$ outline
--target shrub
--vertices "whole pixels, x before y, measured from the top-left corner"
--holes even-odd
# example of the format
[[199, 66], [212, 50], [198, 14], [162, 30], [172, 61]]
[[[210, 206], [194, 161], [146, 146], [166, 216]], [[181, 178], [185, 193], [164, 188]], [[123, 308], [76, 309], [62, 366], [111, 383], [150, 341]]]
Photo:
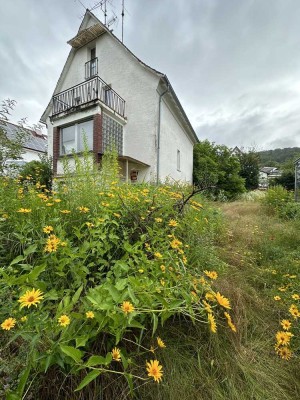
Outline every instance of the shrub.
[[[76, 158], [77, 171], [68, 173], [62, 182], [56, 182], [56, 190], [41, 189], [41, 184], [28, 178], [25, 189], [20, 181], [1, 179], [0, 216], [0, 283], [2, 343], [6, 350], [1, 358], [12, 360], [20, 383], [10, 382], [7, 391], [12, 395], [22, 397], [29, 374], [33, 377], [57, 369], [74, 376], [77, 381], [77, 390], [82, 390], [91, 382], [108, 373], [124, 377], [132, 391], [134, 381], [161, 380], [163, 376], [158, 359], [167, 338], [155, 338], [156, 329], [172, 316], [180, 315], [196, 323], [206, 324], [211, 332], [215, 333], [220, 322], [226, 322], [234, 332], [235, 328], [229, 313], [230, 302], [214, 288], [214, 282], [222, 265], [214, 255], [211, 246], [215, 231], [219, 229], [220, 213], [204, 207], [200, 199], [194, 200], [190, 194], [191, 188], [184, 185], [169, 186], [121, 185], [117, 179], [117, 165], [114, 158], [108, 155], [103, 161], [102, 170], [90, 169], [90, 157]], [[148, 363], [146, 371], [136, 360], [141, 348]], [[152, 338], [143, 340], [145, 332], [152, 332]], [[110, 178], [107, 173], [110, 163], [113, 172]], [[25, 346], [27, 350], [26, 356], [19, 350]]]

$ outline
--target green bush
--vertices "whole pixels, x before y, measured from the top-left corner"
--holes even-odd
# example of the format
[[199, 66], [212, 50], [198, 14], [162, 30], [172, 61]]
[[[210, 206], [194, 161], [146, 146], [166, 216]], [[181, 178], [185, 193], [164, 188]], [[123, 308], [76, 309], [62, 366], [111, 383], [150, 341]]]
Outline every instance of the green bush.
[[[76, 158], [77, 171], [69, 171], [62, 182], [55, 182], [55, 190], [50, 191], [38, 182], [26, 180], [25, 188], [20, 181], [1, 179], [0, 214], [0, 292], [1, 344], [5, 350], [1, 356], [3, 364], [15, 365], [10, 377], [19, 378], [6, 383], [7, 371], [2, 370], [7, 394], [12, 399], [22, 398], [28, 379], [59, 371], [74, 377], [78, 391], [87, 388], [89, 383], [107, 374], [123, 377], [131, 390], [135, 382], [152, 380], [160, 381], [163, 376], [158, 359], [167, 338], [155, 338], [155, 332], [166, 320], [176, 315], [207, 326], [212, 333], [216, 332], [219, 322], [228, 324], [231, 329], [236, 330], [229, 314], [230, 302], [214, 288], [214, 281], [222, 266], [211, 247], [215, 234], [220, 228], [220, 213], [203, 206], [201, 199], [194, 200], [190, 195], [191, 188], [185, 185], [169, 186], [123, 185], [116, 179], [118, 172], [115, 157], [108, 155], [104, 158], [101, 171], [91, 167], [91, 159], [86, 154], [82, 159]], [[147, 370], [139, 364], [142, 349], [143, 363], [148, 359]], [[20, 350], [26, 347], [26, 355]]]

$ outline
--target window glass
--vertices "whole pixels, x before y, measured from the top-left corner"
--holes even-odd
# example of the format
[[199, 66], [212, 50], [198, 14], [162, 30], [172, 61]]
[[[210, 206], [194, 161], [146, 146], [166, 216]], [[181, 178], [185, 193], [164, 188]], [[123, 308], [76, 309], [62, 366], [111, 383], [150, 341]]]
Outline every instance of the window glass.
[[93, 120], [89, 120], [78, 124], [77, 126], [78, 134], [78, 151], [83, 151], [85, 146], [84, 143], [85, 139], [86, 140], [88, 149], [91, 150], [93, 149]]
[[75, 127], [74, 125], [62, 129], [61, 132], [61, 154], [68, 154], [72, 153], [72, 149], [76, 151], [75, 134]]

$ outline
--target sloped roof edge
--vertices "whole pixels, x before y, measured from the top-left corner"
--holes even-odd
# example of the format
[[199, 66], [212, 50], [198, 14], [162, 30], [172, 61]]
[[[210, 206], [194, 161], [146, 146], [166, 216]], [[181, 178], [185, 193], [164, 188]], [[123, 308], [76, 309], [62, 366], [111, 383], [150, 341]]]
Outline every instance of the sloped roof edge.
[[[197, 144], [199, 141], [198, 137], [191, 124], [176, 94], [169, 80], [165, 74], [151, 67], [145, 63], [140, 59], [116, 36], [89, 10], [87, 9], [83, 19], [77, 33], [78, 34], [84, 27], [88, 17], [92, 18], [103, 27], [106, 32], [107, 33], [120, 44], [144, 67], [162, 79], [167, 85], [173, 98], [181, 112], [188, 126], [192, 133], [193, 138]], [[70, 63], [77, 49], [72, 48], [69, 54], [65, 64], [59, 78], [52, 96], [57, 93], [57, 89], [59, 86], [59, 84], [63, 79]], [[45, 123], [47, 116], [50, 112], [51, 98], [41, 118], [41, 122]]]

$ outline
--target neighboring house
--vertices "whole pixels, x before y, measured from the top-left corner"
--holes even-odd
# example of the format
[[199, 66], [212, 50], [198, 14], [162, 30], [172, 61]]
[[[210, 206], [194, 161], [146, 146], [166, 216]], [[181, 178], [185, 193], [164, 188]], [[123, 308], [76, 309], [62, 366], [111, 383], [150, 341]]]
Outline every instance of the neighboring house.
[[279, 168], [273, 167], [264, 167], [259, 169], [259, 187], [262, 188], [267, 188], [269, 184], [270, 180], [271, 180], [277, 177], [281, 176], [281, 171], [277, 169]]
[[244, 154], [243, 152], [239, 147], [235, 146], [231, 151], [231, 155], [232, 154], [238, 157]]
[[83, 131], [85, 132], [87, 143], [97, 162], [101, 162], [101, 155], [113, 146], [118, 150], [122, 178], [126, 181], [163, 181], [167, 178], [184, 181], [192, 182], [193, 160], [193, 145], [199, 141], [167, 77], [141, 61], [104, 25], [88, 10], [87, 10], [76, 36], [68, 42], [72, 47], [55, 89], [53, 96], [41, 118], [41, 122], [46, 123], [48, 128], [48, 151], [53, 157], [53, 169], [56, 176], [63, 175], [62, 157], [69, 156], [72, 161], [72, 152], [80, 153], [83, 149]]
[[0, 119], [0, 129], [5, 132], [8, 139], [13, 140], [17, 139], [19, 131], [23, 131], [26, 138], [23, 147], [23, 149], [20, 160], [7, 159], [5, 164], [8, 165], [12, 164], [21, 166], [28, 162], [35, 160], [40, 160], [39, 155], [46, 154], [47, 152], [47, 136], [28, 128], [24, 128], [10, 122], [6, 121]]

